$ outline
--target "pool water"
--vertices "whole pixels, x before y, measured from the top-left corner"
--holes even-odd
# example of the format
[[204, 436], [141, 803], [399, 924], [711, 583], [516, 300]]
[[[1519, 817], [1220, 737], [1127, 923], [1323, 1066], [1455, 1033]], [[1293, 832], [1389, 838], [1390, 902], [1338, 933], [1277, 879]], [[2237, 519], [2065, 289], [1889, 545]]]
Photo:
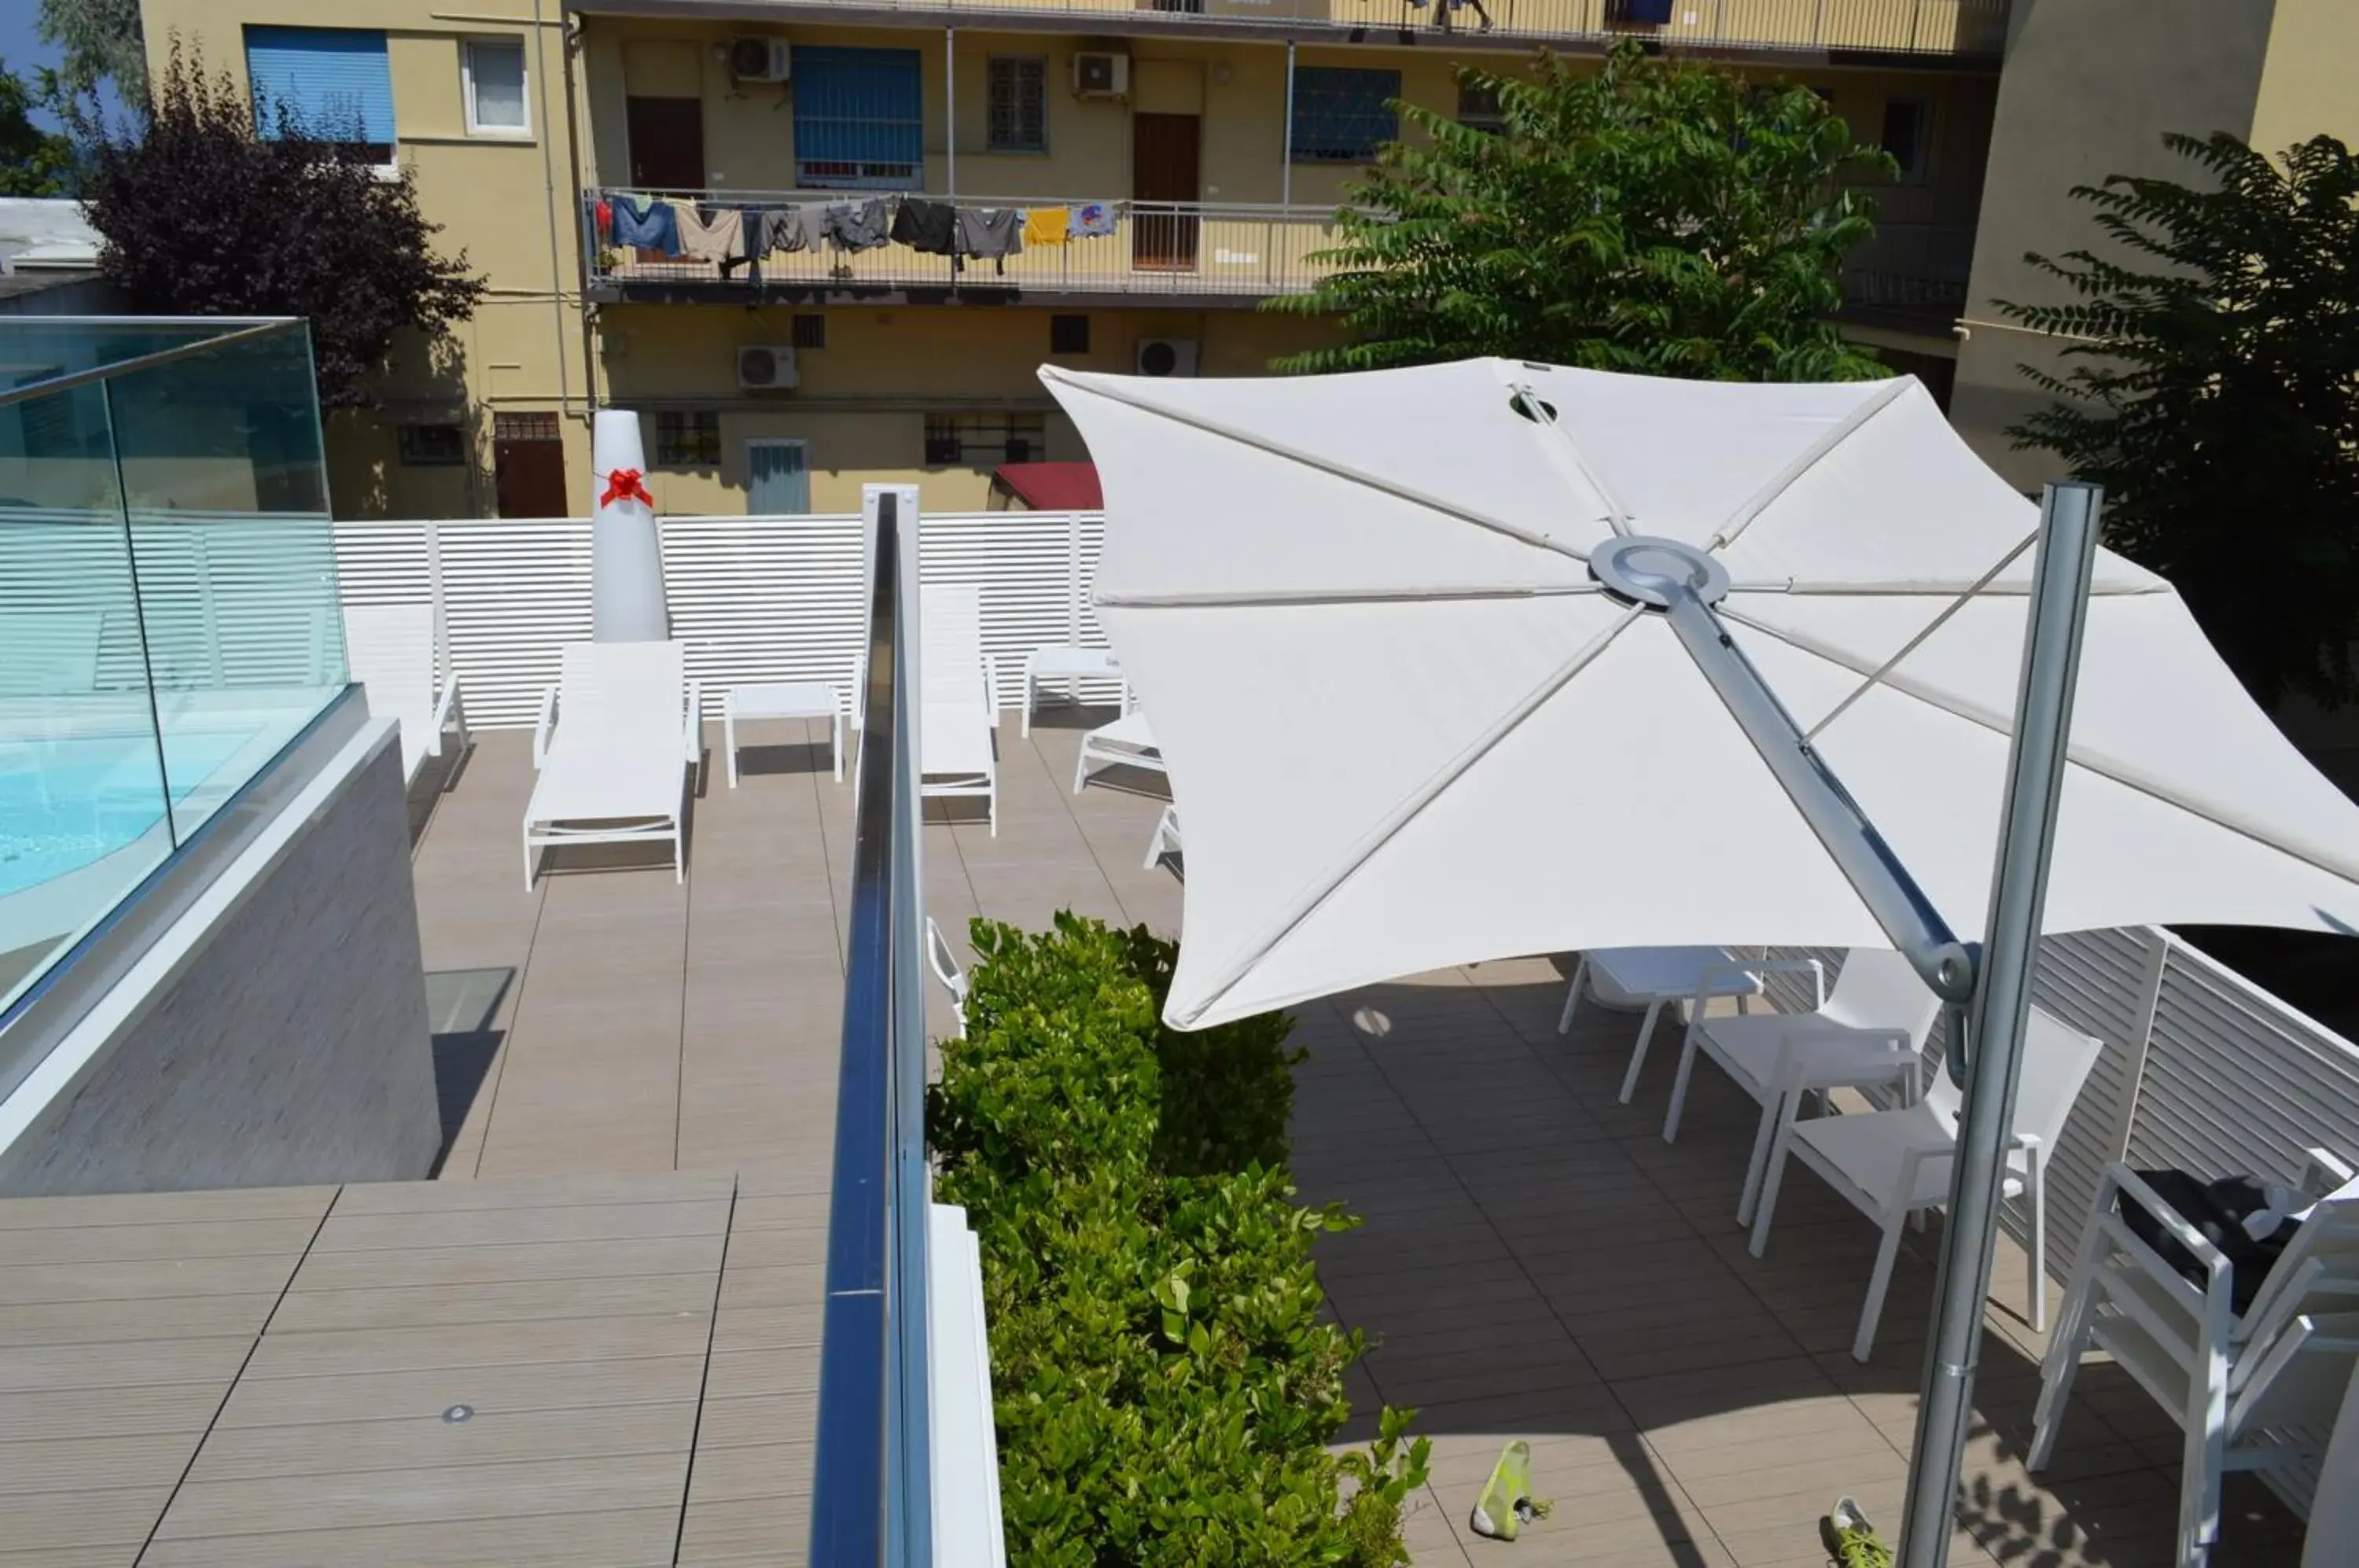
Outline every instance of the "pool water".
[[[136, 842], [163, 821], [164, 806], [153, 735], [89, 737], [53, 742], [0, 743], [0, 896], [21, 891], [83, 866]], [[173, 801], [182, 801], [253, 737], [243, 731], [194, 731], [169, 735], [164, 747]]]

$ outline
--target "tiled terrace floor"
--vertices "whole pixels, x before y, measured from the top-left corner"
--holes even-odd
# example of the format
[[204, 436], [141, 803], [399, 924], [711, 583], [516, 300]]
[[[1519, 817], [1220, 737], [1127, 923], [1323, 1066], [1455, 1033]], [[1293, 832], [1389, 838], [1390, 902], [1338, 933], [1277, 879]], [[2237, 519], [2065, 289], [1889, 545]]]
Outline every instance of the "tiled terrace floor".
[[[478, 1562], [799, 1562], [806, 1512], [821, 1208], [831, 1153], [851, 801], [813, 742], [756, 749], [734, 792], [716, 751], [696, 811], [687, 887], [662, 871], [562, 864], [526, 893], [516, 827], [531, 776], [523, 735], [492, 734], [431, 811], [415, 861], [429, 969], [517, 969], [488, 1030], [438, 1040], [452, 1142], [440, 1187], [240, 1195], [98, 1203], [295, 1202], [305, 1207], [234, 1237], [200, 1214], [167, 1238], [126, 1207], [113, 1219], [0, 1212], [0, 1235], [112, 1237], [148, 1262], [117, 1279], [104, 1261], [0, 1257], [0, 1564], [209, 1561], [196, 1544], [332, 1517], [342, 1536], [274, 1539], [286, 1562], [443, 1562], [378, 1530], [400, 1509], [485, 1531]], [[1634, 1106], [1614, 1104], [1633, 1020], [1591, 1009], [1570, 1040], [1553, 1034], [1562, 964], [1526, 959], [1413, 978], [1301, 1009], [1296, 1168], [1308, 1201], [1342, 1200], [1367, 1223], [1321, 1245], [1335, 1312], [1378, 1346], [1356, 1376], [1355, 1405], [1414, 1404], [1435, 1443], [1434, 1475], [1408, 1526], [1420, 1565], [1584, 1563], [1763, 1568], [1822, 1563], [1814, 1520], [1840, 1492], [1887, 1520], [1897, 1512], [1936, 1236], [1909, 1238], [1872, 1366], [1846, 1353], [1875, 1233], [1797, 1169], [1766, 1261], [1750, 1259], [1731, 1215], [1751, 1132], [1750, 1105], [1706, 1069], [1676, 1147], [1657, 1133], [1674, 1052], [1659, 1051]], [[1956, 1563], [2142, 1568], [2168, 1563], [2178, 1443], [2167, 1417], [2102, 1368], [2086, 1376], [2056, 1467], [2036, 1486], [2023, 1473], [2038, 1343], [2017, 1318], [2021, 1258], [2003, 1258]], [[960, 945], [973, 913], [1038, 926], [1059, 908], [1176, 928], [1180, 883], [1139, 863], [1159, 801], [1152, 779], [1069, 793], [1076, 731], [1051, 722], [1023, 741], [1009, 720], [997, 836], [974, 821], [928, 827], [929, 907]], [[439, 1467], [397, 1446], [451, 1432], [421, 1414], [463, 1367], [506, 1367], [520, 1419], [475, 1426], [521, 1445], [506, 1464]], [[1537, 1488], [1556, 1509], [1512, 1547], [1473, 1539], [1464, 1519], [1505, 1438], [1532, 1440]], [[129, 1545], [12, 1558], [20, 1522], [116, 1507], [148, 1522]], [[2222, 1565], [2292, 1563], [2294, 1527], [2255, 1490], [2234, 1488]], [[311, 1287], [373, 1247], [401, 1275]], [[304, 1313], [383, 1298], [389, 1317], [345, 1323]], [[606, 1390], [590, 1366], [666, 1382], [645, 1397]], [[669, 1312], [708, 1336], [708, 1354], [660, 1341]], [[193, 1413], [150, 1431], [176, 1387]], [[580, 1399], [534, 1399], [584, 1368]], [[600, 1182], [653, 1183], [627, 1204]], [[596, 1412], [632, 1404], [621, 1432]], [[471, 1201], [507, 1219], [465, 1220]]]

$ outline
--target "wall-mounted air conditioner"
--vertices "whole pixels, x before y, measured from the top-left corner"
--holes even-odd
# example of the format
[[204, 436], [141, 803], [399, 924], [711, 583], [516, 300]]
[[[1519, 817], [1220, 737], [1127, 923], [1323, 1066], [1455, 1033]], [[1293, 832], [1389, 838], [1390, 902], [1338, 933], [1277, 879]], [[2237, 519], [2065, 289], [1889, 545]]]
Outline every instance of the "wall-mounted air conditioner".
[[1129, 55], [1114, 52], [1082, 51], [1073, 56], [1073, 92], [1079, 97], [1121, 97], [1127, 93], [1130, 62]]
[[789, 44], [784, 39], [757, 37], [742, 37], [732, 40], [728, 48], [728, 63], [733, 77], [740, 82], [786, 82], [790, 77], [791, 51]]
[[1140, 376], [1168, 377], [1192, 377], [1197, 374], [1199, 344], [1193, 339], [1144, 338], [1137, 341], [1136, 348], [1136, 370]]
[[790, 345], [742, 346], [736, 351], [737, 378], [741, 389], [758, 390], [791, 388], [798, 385], [797, 351]]

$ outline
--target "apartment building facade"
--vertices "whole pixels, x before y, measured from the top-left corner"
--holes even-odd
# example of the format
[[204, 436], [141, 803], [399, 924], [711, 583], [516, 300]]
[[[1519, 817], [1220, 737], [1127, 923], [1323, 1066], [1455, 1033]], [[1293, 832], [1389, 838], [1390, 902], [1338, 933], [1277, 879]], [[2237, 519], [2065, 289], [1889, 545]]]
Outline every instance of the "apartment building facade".
[[[1625, 35], [1819, 90], [1863, 138], [1892, 149], [1903, 173], [1876, 190], [1882, 229], [1847, 275], [1846, 329], [1945, 389], [1992, 133], [2006, 0], [992, 0], [880, 5], [833, 0], [476, 0], [463, 11], [422, 0], [352, 0], [327, 27], [298, 0], [147, 0], [147, 38], [159, 59], [175, 40], [272, 98], [362, 118], [388, 161], [412, 172], [425, 212], [489, 279], [492, 294], [452, 346], [397, 355], [383, 411], [331, 430], [337, 510], [346, 516], [549, 516], [591, 506], [588, 410], [607, 405], [640, 410], [658, 504], [671, 514], [850, 510], [864, 482], [917, 482], [931, 508], [977, 508], [1007, 498], [1003, 466], [1085, 455], [1037, 383], [1038, 365], [1178, 375], [1249, 375], [1336, 332], [1333, 322], [1261, 310], [1268, 297], [1309, 289], [1350, 179], [1398, 128], [1393, 98], [1478, 122], [1488, 107], [1456, 80], [1462, 62], [1511, 67], [1541, 47], [1592, 59]], [[773, 252], [747, 264], [673, 251], [613, 217], [669, 199], [709, 218], [873, 200], [1017, 212], [1035, 237], [1020, 253], [961, 259], [906, 244]]]

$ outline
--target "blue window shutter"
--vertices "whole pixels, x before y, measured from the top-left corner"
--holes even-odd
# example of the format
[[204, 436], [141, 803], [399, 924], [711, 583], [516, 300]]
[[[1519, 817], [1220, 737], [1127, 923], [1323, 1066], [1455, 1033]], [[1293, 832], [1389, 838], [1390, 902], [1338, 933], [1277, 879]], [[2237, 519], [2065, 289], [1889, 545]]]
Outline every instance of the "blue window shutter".
[[282, 105], [308, 135], [327, 140], [356, 139], [368, 144], [392, 144], [397, 137], [386, 37], [382, 31], [249, 26], [245, 30], [247, 68], [258, 127], [265, 136], [276, 136]]
[[[795, 155], [799, 170], [818, 166], [872, 169], [877, 184], [912, 184], [923, 167], [923, 116], [920, 55], [916, 49], [795, 45], [792, 62]], [[832, 173], [820, 179], [822, 183], [849, 183], [850, 176]], [[890, 179], [885, 169], [908, 170], [908, 180]]]

